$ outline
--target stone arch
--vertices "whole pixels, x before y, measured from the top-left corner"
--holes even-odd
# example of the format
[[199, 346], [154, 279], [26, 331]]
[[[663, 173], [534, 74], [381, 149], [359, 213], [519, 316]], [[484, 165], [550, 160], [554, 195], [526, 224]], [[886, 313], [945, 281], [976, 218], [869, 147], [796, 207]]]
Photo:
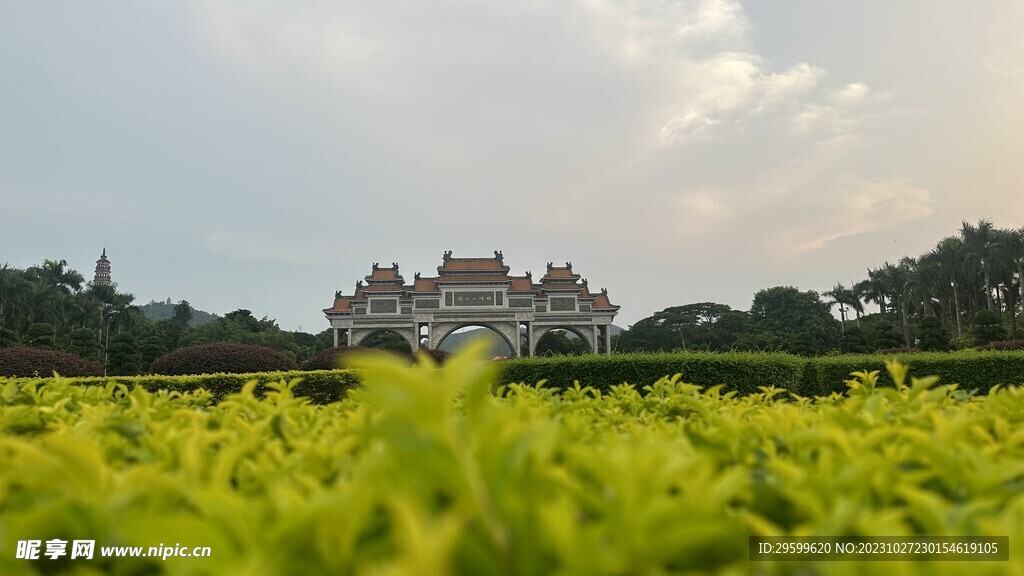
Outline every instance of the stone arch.
[[510, 349], [514, 357], [520, 356], [518, 322], [494, 322], [470, 320], [471, 321], [439, 323], [434, 323], [429, 335], [430, 347], [437, 348], [449, 336], [458, 330], [469, 327], [479, 327], [486, 328], [497, 334]]
[[365, 339], [375, 334], [383, 332], [392, 332], [401, 336], [409, 345], [412, 351], [419, 349], [419, 343], [413, 328], [391, 327], [370, 327], [368, 328], [351, 328], [351, 345], [361, 345]]
[[596, 337], [592, 326], [556, 325], [548, 326], [535, 326], [529, 352], [530, 356], [535, 356], [537, 347], [541, 339], [547, 334], [556, 330], [563, 330], [571, 332], [582, 340], [586, 345], [588, 354], [595, 354], [597, 350], [597, 345]]

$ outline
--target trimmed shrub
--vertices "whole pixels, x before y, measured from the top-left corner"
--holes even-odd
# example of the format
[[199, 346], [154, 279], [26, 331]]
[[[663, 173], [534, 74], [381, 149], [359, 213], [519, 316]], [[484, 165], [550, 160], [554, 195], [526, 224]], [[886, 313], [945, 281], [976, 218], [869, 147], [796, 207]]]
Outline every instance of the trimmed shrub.
[[116, 335], [112, 338], [107, 352], [108, 356], [107, 362], [108, 374], [121, 375], [136, 375], [142, 373], [142, 362], [136, 339], [132, 334], [125, 332]]
[[881, 320], [874, 325], [873, 346], [876, 350], [884, 350], [891, 349], [906, 345], [902, 334], [898, 328], [889, 321]]
[[334, 370], [340, 368], [340, 360], [342, 356], [353, 352], [367, 351], [371, 349], [360, 346], [339, 346], [337, 347], [327, 348], [303, 363], [301, 369], [309, 371], [322, 370]]
[[575, 381], [607, 393], [612, 386], [627, 382], [641, 388], [663, 377], [681, 373], [683, 381], [707, 387], [725, 383], [727, 390], [735, 390], [744, 394], [758, 391], [758, 386], [774, 386], [799, 391], [803, 380], [803, 371], [806, 360], [786, 353], [741, 353], [686, 352], [680, 353], [595, 355], [510, 359], [501, 362], [499, 384], [520, 383], [534, 384], [541, 380], [548, 380], [547, 386], [562, 389], [572, 387]]
[[85, 327], [72, 330], [69, 336], [70, 344], [67, 351], [87, 359], [97, 359], [99, 355], [100, 345], [96, 331]]
[[885, 368], [885, 360], [895, 358], [910, 367], [908, 377], [934, 375], [940, 377], [940, 384], [959, 384], [961, 389], [973, 390], [983, 395], [996, 385], [1015, 385], [1024, 384], [1024, 354], [1001, 352], [980, 352], [971, 350], [949, 353], [925, 352], [893, 355], [866, 355], [817, 358], [809, 361], [808, 376], [805, 386], [812, 394], [827, 395], [833, 392], [845, 393], [847, 389], [844, 380], [850, 379], [850, 372], [880, 370], [879, 386], [894, 386]]
[[977, 347], [978, 350], [1011, 351], [1018, 350], [1024, 350], [1024, 340], [1005, 340], [1001, 341], [994, 341]]
[[987, 310], [980, 310], [974, 317], [970, 330], [971, 336], [973, 337], [975, 344], [981, 345], [996, 341], [1001, 341], [1007, 339], [1007, 332], [1001, 321], [999, 314], [993, 311]]
[[154, 374], [169, 375], [207, 374], [226, 373], [232, 374], [262, 372], [290, 371], [298, 368], [294, 361], [280, 352], [267, 347], [235, 343], [211, 343], [177, 349], [154, 360], [150, 367], [150, 372]]
[[0, 347], [4, 347], [17, 346], [20, 342], [20, 340], [17, 333], [7, 328], [0, 327]]
[[840, 339], [840, 349], [846, 353], [865, 353], [869, 351], [868, 344], [863, 331], [859, 326], [851, 326], [846, 328]]
[[30, 326], [26, 336], [26, 343], [31, 347], [42, 349], [55, 349], [55, 331], [53, 325], [46, 323], [35, 323]]
[[55, 371], [62, 376], [103, 376], [103, 367], [97, 363], [84, 359], [77, 355], [59, 351], [20, 346], [0, 347], [0, 376], [13, 377], [51, 377]]
[[[295, 397], [305, 397], [313, 404], [326, 404], [343, 399], [349, 389], [358, 386], [359, 382], [354, 372], [349, 370], [331, 370], [307, 372], [294, 371], [241, 374], [210, 374], [175, 376], [152, 375], [132, 376], [82, 377], [73, 379], [72, 384], [84, 386], [104, 386], [111, 382], [122, 384], [131, 389], [137, 386], [149, 391], [188, 392], [203, 389], [211, 393], [215, 403], [232, 394], [239, 393], [247, 382], [254, 381], [258, 382], [252, 394], [258, 398], [263, 398], [269, 389], [268, 385], [283, 381], [302, 380], [292, 389]], [[40, 378], [22, 378], [11, 381], [22, 383], [30, 381], [39, 382]]]
[[900, 347], [896, 347], [877, 350], [875, 353], [888, 356], [900, 354], [913, 354], [921, 352], [921, 350], [913, 347], [902, 346]]
[[918, 344], [921, 349], [925, 351], [946, 351], [951, 348], [949, 335], [939, 318], [935, 316], [927, 316], [921, 322], [919, 326], [919, 340]]

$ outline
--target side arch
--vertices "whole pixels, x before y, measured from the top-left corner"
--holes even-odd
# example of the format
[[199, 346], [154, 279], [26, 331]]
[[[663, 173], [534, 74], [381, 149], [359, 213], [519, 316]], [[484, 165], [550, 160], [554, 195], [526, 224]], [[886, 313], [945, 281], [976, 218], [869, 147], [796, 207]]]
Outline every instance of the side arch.
[[533, 329], [533, 336], [529, 349], [530, 356], [535, 356], [537, 347], [541, 339], [547, 334], [556, 330], [563, 330], [571, 332], [581, 339], [587, 345], [587, 354], [596, 354], [597, 348], [594, 326], [553, 325], [551, 326], [538, 326]]
[[373, 327], [371, 328], [352, 328], [351, 345], [361, 345], [364, 340], [373, 335], [383, 332], [392, 332], [401, 336], [409, 345], [412, 351], [419, 350], [419, 343], [414, 329], [410, 328], [382, 327]]

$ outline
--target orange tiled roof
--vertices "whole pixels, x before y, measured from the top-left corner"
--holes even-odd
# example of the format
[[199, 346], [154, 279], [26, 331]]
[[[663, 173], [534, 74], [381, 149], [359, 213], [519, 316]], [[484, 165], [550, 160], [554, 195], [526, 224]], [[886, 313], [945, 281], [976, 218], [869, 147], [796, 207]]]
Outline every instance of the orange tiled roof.
[[393, 292], [402, 291], [403, 287], [402, 285], [389, 285], [386, 284], [382, 285], [370, 285], [362, 287], [362, 290], [366, 292]]
[[366, 277], [367, 279], [378, 280], [391, 280], [398, 279], [399, 275], [397, 270], [390, 268], [382, 268], [371, 271], [371, 275]]
[[471, 258], [459, 259], [449, 258], [437, 269], [442, 270], [461, 271], [482, 270], [503, 270], [506, 266], [494, 258]]
[[601, 309], [618, 309], [619, 307], [611, 304], [606, 294], [603, 292], [597, 295], [592, 305], [592, 309], [596, 310]]
[[510, 291], [533, 291], [534, 289], [533, 284], [531, 279], [524, 277], [522, 278], [512, 278], [512, 282], [509, 288]]
[[439, 289], [434, 278], [419, 278], [414, 281], [414, 284], [411, 290], [418, 292], [437, 292]]
[[351, 312], [351, 305], [348, 299], [340, 297], [335, 298], [335, 299], [332, 307], [324, 310], [325, 313], [332, 312], [338, 313]]
[[445, 277], [443, 276], [436, 279], [436, 283], [468, 283], [491, 282], [511, 282], [513, 279], [506, 275], [468, 275], [466, 276], [451, 276]]
[[545, 274], [544, 278], [557, 279], [570, 279], [579, 278], [579, 275], [573, 273], [571, 269], [567, 267], [563, 268], [559, 267], [553, 267]]

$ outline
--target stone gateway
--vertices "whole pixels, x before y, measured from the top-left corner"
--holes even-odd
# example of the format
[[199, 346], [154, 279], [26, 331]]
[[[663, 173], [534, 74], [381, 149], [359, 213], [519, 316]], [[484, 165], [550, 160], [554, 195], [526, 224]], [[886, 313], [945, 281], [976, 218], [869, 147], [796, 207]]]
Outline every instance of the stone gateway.
[[499, 334], [518, 357], [524, 352], [532, 356], [540, 339], [551, 330], [564, 329], [572, 332], [582, 339], [593, 353], [610, 353], [611, 324], [620, 307], [611, 304], [606, 290], [591, 294], [587, 281], [572, 271], [571, 261], [560, 267], [548, 262], [545, 275], [535, 284], [529, 271], [523, 276], [511, 276], [499, 250], [491, 258], [456, 258], [447, 250], [435, 277], [423, 277], [417, 272], [411, 285], [406, 283], [396, 262], [386, 268], [374, 263], [370, 274], [356, 283], [353, 295], [336, 292], [333, 306], [323, 310], [333, 330], [335, 347], [339, 344], [339, 335], [343, 332], [346, 345], [358, 345], [371, 334], [391, 330], [406, 339], [415, 351], [423, 340], [428, 348], [436, 348], [449, 334], [468, 326], [483, 326]]

